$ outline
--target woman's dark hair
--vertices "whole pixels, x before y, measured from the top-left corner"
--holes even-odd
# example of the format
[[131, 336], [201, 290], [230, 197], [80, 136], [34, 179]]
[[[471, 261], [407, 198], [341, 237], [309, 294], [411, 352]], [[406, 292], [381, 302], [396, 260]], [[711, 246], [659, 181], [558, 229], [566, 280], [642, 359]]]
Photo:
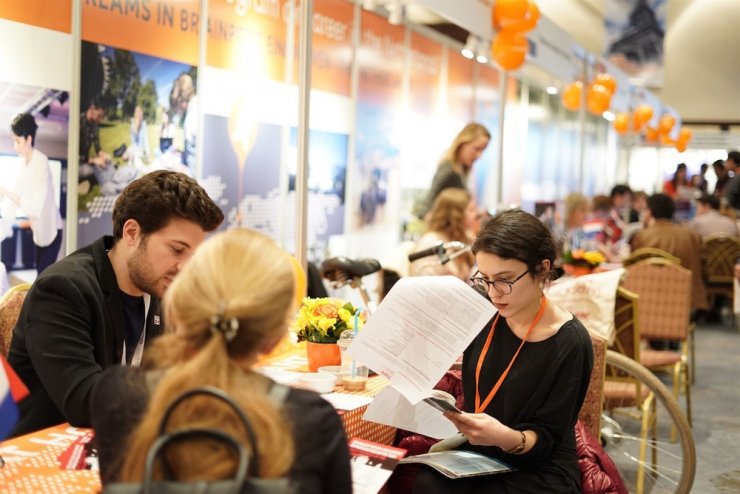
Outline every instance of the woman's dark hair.
[[30, 136], [32, 140], [31, 145], [35, 145], [35, 137], [38, 127], [33, 116], [28, 113], [23, 113], [16, 116], [11, 124], [11, 130], [13, 134], [24, 139]]
[[536, 217], [519, 209], [512, 209], [498, 213], [485, 223], [473, 244], [472, 249], [474, 254], [481, 252], [492, 254], [504, 259], [514, 259], [525, 263], [532, 274], [536, 276], [542, 274], [542, 261], [550, 260], [551, 272], [558, 252], [556, 243], [549, 229]]
[[[671, 181], [675, 191], [679, 185], [686, 185], [687, 183], [686, 172], [687, 174], [687, 165], [684, 163], [679, 163], [677, 166]], [[681, 170], [685, 173], [682, 183], [679, 183], [678, 175]]]

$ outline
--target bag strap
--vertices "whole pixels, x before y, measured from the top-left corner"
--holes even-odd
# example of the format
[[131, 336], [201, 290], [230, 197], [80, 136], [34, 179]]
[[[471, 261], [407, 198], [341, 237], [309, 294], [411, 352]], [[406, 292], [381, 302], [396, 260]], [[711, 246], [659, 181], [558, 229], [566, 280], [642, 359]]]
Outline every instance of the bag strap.
[[159, 427], [158, 436], [166, 436], [165, 430], [170, 417], [175, 408], [185, 400], [196, 395], [206, 395], [220, 400], [230, 406], [240, 419], [245, 428], [246, 434], [252, 450], [252, 460], [249, 464], [249, 472], [251, 476], [257, 476], [259, 471], [259, 457], [255, 432], [245, 413], [232, 397], [222, 390], [212, 386], [201, 386], [186, 391], [179, 395], [168, 407], [165, 411]]
[[244, 446], [238, 441], [226, 432], [216, 429], [183, 429], [164, 434], [157, 438], [147, 453], [141, 494], [153, 494], [156, 489], [153, 477], [153, 469], [154, 463], [166, 447], [173, 443], [184, 441], [197, 437], [219, 440], [227, 444], [235, 450], [239, 456], [237, 468], [233, 481], [229, 484], [231, 494], [239, 494], [246, 481], [249, 464], [249, 455]]

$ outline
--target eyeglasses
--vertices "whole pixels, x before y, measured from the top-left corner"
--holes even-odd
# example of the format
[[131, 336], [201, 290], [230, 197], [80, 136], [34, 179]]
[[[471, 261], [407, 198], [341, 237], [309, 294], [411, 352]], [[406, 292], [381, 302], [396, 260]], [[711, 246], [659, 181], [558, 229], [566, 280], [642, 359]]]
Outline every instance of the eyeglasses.
[[481, 276], [473, 276], [470, 280], [474, 288], [483, 293], [488, 293], [491, 287], [501, 295], [507, 295], [511, 293], [515, 283], [526, 275], [530, 270], [528, 269], [512, 281], [508, 281], [500, 279], [491, 281], [487, 280]]

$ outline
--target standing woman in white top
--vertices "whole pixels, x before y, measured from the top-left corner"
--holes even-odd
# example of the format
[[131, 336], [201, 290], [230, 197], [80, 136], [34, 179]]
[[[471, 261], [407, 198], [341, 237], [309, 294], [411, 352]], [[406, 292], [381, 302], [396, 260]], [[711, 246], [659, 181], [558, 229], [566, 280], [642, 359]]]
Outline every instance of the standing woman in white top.
[[39, 274], [47, 267], [56, 261], [60, 250], [62, 237], [62, 222], [59, 210], [55, 203], [52, 178], [47, 156], [35, 148], [35, 137], [38, 127], [33, 116], [27, 113], [21, 113], [11, 123], [12, 137], [15, 150], [22, 160], [23, 166], [12, 191], [0, 187], [0, 196], [5, 196], [18, 206], [29, 219], [36, 251], [36, 269]]

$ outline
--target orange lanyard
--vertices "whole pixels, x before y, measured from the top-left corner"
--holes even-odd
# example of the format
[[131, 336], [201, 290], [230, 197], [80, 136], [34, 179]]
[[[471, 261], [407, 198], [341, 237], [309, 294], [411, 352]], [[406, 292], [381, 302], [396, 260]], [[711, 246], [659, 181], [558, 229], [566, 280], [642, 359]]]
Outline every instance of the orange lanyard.
[[513, 356], [508, 366], [504, 371], [482, 404], [480, 403], [479, 384], [479, 379], [481, 368], [490, 346], [500, 314], [497, 315], [492, 325], [485, 343], [478, 360], [476, 368], [475, 413], [482, 413], [488, 406], [499, 389], [508, 374], [527, 339], [531, 332], [538, 323], [542, 317], [547, 304], [547, 299], [543, 297], [543, 302], [531, 324], [525, 334], [519, 347]]

